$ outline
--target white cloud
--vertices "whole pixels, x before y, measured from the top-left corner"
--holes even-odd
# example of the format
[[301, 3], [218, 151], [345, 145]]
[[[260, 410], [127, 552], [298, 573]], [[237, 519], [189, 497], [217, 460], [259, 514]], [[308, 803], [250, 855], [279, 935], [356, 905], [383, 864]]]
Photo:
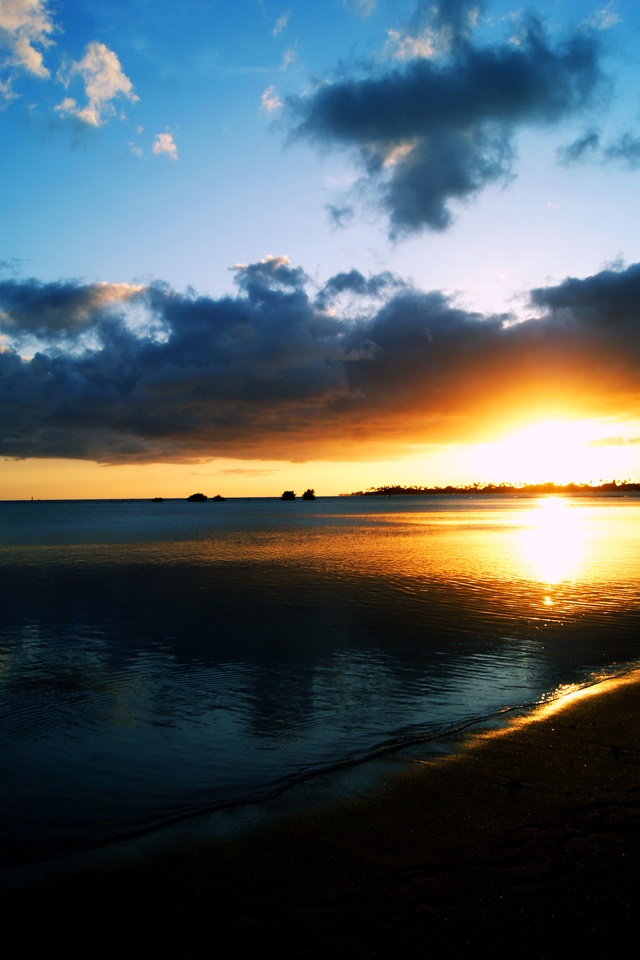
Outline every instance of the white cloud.
[[422, 36], [413, 37], [390, 28], [385, 46], [385, 54], [395, 59], [405, 60], [417, 58], [431, 58], [436, 54], [433, 38], [426, 34]]
[[615, 0], [611, 0], [603, 8], [594, 12], [587, 22], [589, 26], [596, 29], [603, 30], [609, 29], [616, 24], [620, 22], [621, 19], [615, 9], [616, 4]]
[[69, 97], [65, 97], [61, 103], [56, 106], [54, 110], [61, 113], [68, 113], [74, 111], [77, 107], [77, 103], [73, 98]]
[[287, 255], [283, 254], [279, 255], [268, 254], [260, 260], [260, 264], [272, 264], [277, 267], [291, 266], [292, 262], [291, 258]]
[[277, 36], [287, 27], [291, 14], [292, 13], [288, 12], [287, 13], [279, 17], [276, 22], [272, 30], [272, 34], [274, 37]]
[[0, 79], [0, 97], [7, 102], [16, 98], [17, 94], [14, 93], [11, 88], [11, 81], [8, 79], [4, 81]]
[[[255, 265], [274, 267], [274, 268], [287, 267], [291, 266], [292, 262], [291, 258], [287, 255], [282, 254], [280, 255], [267, 254]], [[250, 265], [246, 263], [239, 262], [228, 268], [233, 271], [238, 272], [246, 270]]]
[[282, 107], [282, 102], [277, 93], [275, 85], [271, 85], [262, 93], [261, 100], [261, 109], [269, 113], [270, 113]]
[[145, 285], [125, 282], [117, 282], [99, 281], [92, 285], [92, 308], [106, 306], [112, 303], [118, 303], [125, 302], [137, 296], [145, 290]]
[[[38, 78], [47, 79], [51, 72], [44, 66], [42, 49], [52, 44], [51, 36], [55, 28], [45, 0], [0, 0], [0, 49], [8, 51], [7, 55], [0, 60], [0, 65], [10, 70], [14, 68], [21, 69]], [[0, 80], [0, 95], [11, 98], [11, 78]]]
[[112, 101], [118, 96], [122, 96], [133, 102], [139, 99], [133, 91], [133, 85], [122, 69], [117, 55], [103, 44], [95, 41], [88, 45], [83, 59], [73, 63], [62, 74], [60, 78], [66, 87], [77, 74], [81, 77], [85, 85], [86, 105], [82, 108], [70, 97], [65, 98], [55, 109], [63, 113], [69, 113], [87, 125], [100, 127], [106, 118], [116, 113]]
[[348, 10], [356, 13], [365, 18], [372, 13], [376, 6], [376, 0], [343, 0], [345, 6]]
[[416, 140], [411, 141], [397, 146], [384, 156], [383, 163], [382, 163], [384, 170], [394, 166], [405, 159], [410, 154], [417, 144]]
[[177, 147], [171, 133], [164, 132], [157, 135], [152, 148], [153, 154], [157, 156], [165, 155], [169, 160], [177, 161], [178, 157]]

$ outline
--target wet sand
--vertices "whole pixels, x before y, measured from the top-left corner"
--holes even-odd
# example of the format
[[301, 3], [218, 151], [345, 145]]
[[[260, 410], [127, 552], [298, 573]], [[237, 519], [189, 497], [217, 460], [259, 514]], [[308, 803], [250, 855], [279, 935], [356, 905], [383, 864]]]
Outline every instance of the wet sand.
[[233, 957], [258, 950], [299, 957], [474, 956], [484, 945], [497, 957], [562, 957], [568, 950], [589, 957], [615, 957], [632, 943], [640, 907], [640, 674], [640, 670], [615, 681], [604, 682], [499, 732], [470, 737], [459, 755], [412, 765], [408, 773], [392, 776], [376, 793], [329, 810], [301, 814], [240, 839], [168, 853], [149, 862], [62, 878], [43, 886], [3, 894], [4, 916], [10, 929], [30, 916], [21, 937], [23, 947], [62, 948], [67, 956], [139, 952], [160, 957]]

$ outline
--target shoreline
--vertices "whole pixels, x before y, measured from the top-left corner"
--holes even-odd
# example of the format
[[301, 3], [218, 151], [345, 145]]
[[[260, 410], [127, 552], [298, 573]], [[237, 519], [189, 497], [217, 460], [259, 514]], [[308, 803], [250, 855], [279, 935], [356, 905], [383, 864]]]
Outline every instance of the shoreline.
[[[494, 498], [522, 498], [531, 499], [555, 496], [582, 499], [640, 499], [640, 481], [624, 484], [593, 486], [576, 484], [558, 485], [545, 484], [520, 486], [508, 484], [502, 485], [488, 484], [476, 487], [453, 487], [393, 490], [389, 493], [386, 489], [324, 494], [316, 494], [313, 499], [317, 501], [360, 498], [366, 500], [400, 499], [467, 498], [471, 499]], [[167, 496], [157, 497], [150, 496], [52, 498], [42, 497], [0, 498], [0, 504], [21, 504], [34, 503], [45, 504], [136, 503], [141, 504], [162, 502], [171, 503], [188, 503], [191, 497], [183, 496]], [[282, 501], [282, 494], [246, 494], [236, 496], [232, 494], [223, 498], [223, 502]], [[204, 503], [217, 503], [215, 496], [206, 495]], [[302, 502], [305, 497], [296, 495], [293, 499]]]
[[640, 669], [575, 691], [499, 728], [465, 735], [458, 753], [414, 763], [406, 773], [394, 772], [380, 788], [363, 797], [297, 814], [244, 836], [183, 847], [126, 866], [87, 870], [2, 894], [1, 900], [10, 911], [30, 910], [41, 919], [28, 940], [50, 944], [60, 937], [71, 956], [86, 954], [87, 944], [70, 912], [96, 928], [114, 950], [124, 940], [162, 956], [203, 957], [213, 946], [225, 957], [270, 945], [286, 956], [412, 956], [436, 949], [448, 956], [471, 956], [483, 942], [499, 953], [516, 951], [523, 957], [559, 956], [569, 948], [594, 957], [613, 957], [631, 933], [640, 903]]

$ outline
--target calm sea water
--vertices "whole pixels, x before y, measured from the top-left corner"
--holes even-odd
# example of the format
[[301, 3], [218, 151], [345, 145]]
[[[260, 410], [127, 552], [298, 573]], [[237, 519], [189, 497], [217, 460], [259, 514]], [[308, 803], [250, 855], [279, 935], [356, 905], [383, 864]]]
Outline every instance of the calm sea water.
[[0, 503], [0, 837], [1, 865], [14, 864], [83, 848], [225, 804], [258, 801], [315, 772], [370, 758], [388, 747], [402, 747], [514, 706], [540, 701], [563, 685], [612, 671], [640, 658], [640, 499], [432, 498], [320, 498], [314, 502], [240, 499], [219, 503], [100, 501]]

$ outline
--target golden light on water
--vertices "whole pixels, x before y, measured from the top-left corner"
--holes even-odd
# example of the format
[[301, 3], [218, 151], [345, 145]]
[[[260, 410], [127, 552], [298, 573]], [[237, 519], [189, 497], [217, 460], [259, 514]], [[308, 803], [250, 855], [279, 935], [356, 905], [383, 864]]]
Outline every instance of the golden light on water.
[[[496, 500], [490, 497], [452, 498], [446, 509], [440, 500], [435, 510], [429, 498], [415, 500], [415, 512], [408, 501], [401, 510], [385, 510], [386, 504], [395, 505], [394, 499], [375, 500], [377, 508], [365, 530], [338, 529], [322, 551], [323, 564], [351, 570], [367, 571], [372, 575], [409, 581], [480, 584], [491, 590], [491, 584], [511, 583], [511, 602], [516, 606], [526, 593], [526, 603], [555, 616], [561, 615], [558, 605], [570, 602], [573, 608], [587, 602], [585, 586], [617, 578], [640, 577], [640, 553], [637, 534], [637, 512], [640, 507], [640, 498], [570, 497], [560, 495], [543, 497], [509, 497]], [[287, 544], [289, 555], [297, 547], [292, 541]], [[606, 603], [601, 594], [598, 603]]]
[[[518, 547], [522, 565], [528, 570], [529, 576], [549, 585], [556, 585], [563, 581], [574, 578], [578, 569], [585, 560], [587, 552], [587, 535], [582, 520], [582, 512], [558, 495], [535, 501], [525, 519], [528, 525], [518, 533]], [[544, 602], [548, 607], [554, 603], [551, 595], [545, 595]]]
[[618, 691], [628, 685], [635, 686], [640, 680], [640, 670], [632, 670], [619, 676], [593, 676], [593, 682], [583, 686], [578, 684], [564, 684], [549, 693], [548, 698], [534, 709], [521, 716], [511, 717], [506, 725], [497, 729], [484, 731], [470, 737], [468, 743], [469, 748], [480, 746], [484, 743], [501, 739], [508, 736], [515, 731], [521, 731], [542, 721], [548, 720], [579, 703], [587, 700]]

